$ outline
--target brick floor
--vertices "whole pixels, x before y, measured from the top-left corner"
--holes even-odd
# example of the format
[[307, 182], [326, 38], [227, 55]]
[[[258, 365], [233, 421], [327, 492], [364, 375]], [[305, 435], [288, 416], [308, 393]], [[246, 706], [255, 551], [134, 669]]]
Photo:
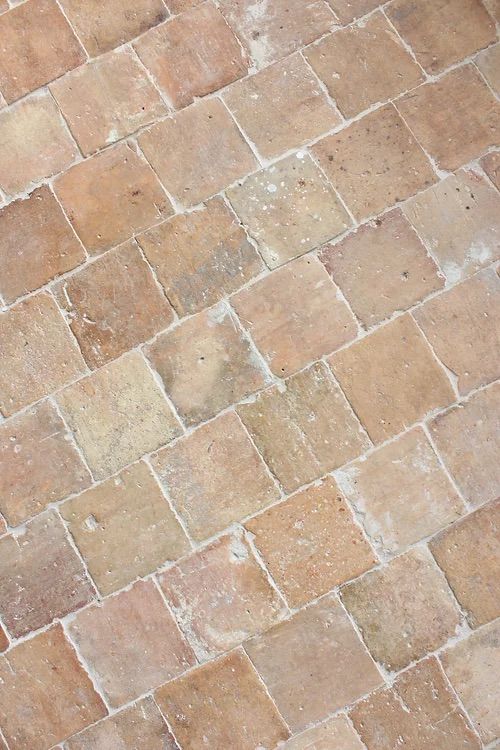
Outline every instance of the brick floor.
[[500, 611], [500, 0], [56, 0], [0, 0], [0, 750], [437, 750], [490, 750], [500, 747], [499, 695]]

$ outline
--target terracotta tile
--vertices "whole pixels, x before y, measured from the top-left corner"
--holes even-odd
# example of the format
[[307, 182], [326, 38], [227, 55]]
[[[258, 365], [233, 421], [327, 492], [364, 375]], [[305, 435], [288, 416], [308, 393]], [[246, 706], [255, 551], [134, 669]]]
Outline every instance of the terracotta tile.
[[254, 403], [244, 404], [238, 407], [238, 412], [243, 422], [251, 434], [263, 458], [288, 493], [353, 459], [368, 447], [368, 441], [348, 407], [343, 394], [331, 377], [323, 363], [317, 363], [310, 368], [291, 377], [282, 385], [273, 387], [260, 394]]
[[360, 17], [372, 11], [380, 4], [378, 0], [327, 0], [333, 11], [337, 19], [343, 24], [347, 24]]
[[500, 192], [500, 152], [492, 152], [481, 159], [480, 163], [491, 181]]
[[220, 0], [219, 4], [230, 25], [249, 51], [256, 64], [260, 68], [288, 55], [326, 33], [334, 26], [335, 20], [325, 3], [316, 0], [312, 0], [306, 4], [300, 0], [274, 0], [272, 8], [263, 12], [255, 4], [252, 0]]
[[[9, 640], [7, 635], [3, 628], [3, 627], [0, 626], [0, 652], [3, 652], [8, 648], [9, 644]], [[5, 747], [6, 749], [6, 746], [4, 746], [0, 745], [0, 748]]]
[[183, 111], [143, 132], [139, 137], [139, 145], [166, 188], [183, 205], [192, 206], [208, 198], [257, 167], [255, 159], [228, 111], [220, 100], [215, 98], [200, 101]]
[[491, 87], [499, 97], [500, 95], [500, 43], [478, 55], [477, 65]]
[[375, 443], [379, 443], [397, 434], [419, 420], [432, 410], [449, 405], [455, 398], [450, 384], [444, 372], [435, 359], [427, 343], [412, 318], [407, 314], [397, 318], [368, 336], [333, 355], [329, 361], [335, 375], [358, 417]]
[[97, 683], [113, 707], [117, 707], [136, 698], [145, 692], [178, 675], [194, 664], [194, 657], [163, 601], [162, 596], [152, 581], [139, 581], [130, 589], [104, 600], [101, 605], [92, 607], [78, 613], [68, 626], [68, 630], [78, 649], [90, 667]]
[[135, 43], [135, 48], [144, 65], [150, 70], [158, 84], [176, 108], [181, 108], [193, 102], [196, 97], [201, 97], [226, 86], [247, 73], [248, 62], [241, 46], [218, 9], [210, 3], [203, 3], [168, 22], [150, 31]]
[[307, 59], [328, 90], [344, 117], [353, 117], [374, 104], [394, 98], [404, 91], [413, 88], [423, 81], [423, 75], [420, 69], [402, 43], [395, 35], [392, 27], [381, 12], [377, 12], [364, 22], [336, 32], [307, 49], [305, 53]]
[[392, 105], [388, 105], [357, 120], [337, 134], [328, 136], [311, 148], [327, 175], [358, 220], [380, 212], [395, 203], [404, 200], [436, 181], [431, 165], [414, 137]]
[[224, 100], [249, 138], [256, 146], [260, 154], [266, 158], [273, 158], [290, 149], [295, 148], [340, 124], [341, 120], [329, 102], [318, 84], [317, 80], [299, 53], [294, 55], [270, 67], [231, 86], [223, 95]]
[[87, 155], [120, 139], [149, 124], [167, 113], [167, 109], [158, 92], [148, 78], [146, 73], [130, 49], [121, 48], [81, 67], [52, 84], [49, 88], [57, 101], [83, 153]]
[[201, 4], [202, 0], [164, 0], [167, 7], [169, 11], [173, 14], [178, 14], [186, 11]]
[[500, 197], [491, 185], [476, 172], [471, 170], [461, 170], [455, 175], [451, 175], [408, 201], [403, 205], [403, 212], [415, 228], [439, 264], [448, 282], [454, 283], [470, 275], [500, 256]]
[[253, 340], [267, 361], [273, 373], [279, 376], [286, 376], [355, 338], [358, 330], [354, 317], [343, 300], [338, 298], [338, 291], [319, 262], [314, 258], [308, 256], [296, 260], [232, 297], [231, 302], [245, 328], [249, 330]]
[[441, 658], [446, 673], [485, 744], [500, 737], [500, 718], [498, 712], [500, 697], [498, 678], [500, 667], [500, 622], [496, 621], [471, 634], [466, 640], [458, 643], [444, 653]]
[[270, 584], [265, 573], [256, 560], [247, 542], [241, 534], [226, 536], [181, 561], [160, 576], [160, 584], [177, 621], [190, 642], [199, 660], [205, 660], [217, 654], [231, 649], [250, 637], [267, 629], [286, 614], [284, 603]]
[[346, 585], [342, 590], [342, 600], [359, 627], [365, 642], [373, 657], [390, 670], [399, 670], [443, 645], [447, 640], [456, 634], [460, 621], [460, 614], [443, 575], [436, 565], [427, 549], [415, 548], [396, 558], [378, 570], [368, 573], [361, 579]]
[[484, 5], [487, 9], [492, 17], [498, 22], [500, 22], [500, 0], [484, 0]]
[[446, 576], [449, 583], [462, 607], [466, 610], [470, 624], [476, 627], [500, 616], [500, 540], [498, 534], [500, 523], [500, 499], [469, 515], [470, 516], [444, 531], [430, 542], [430, 549]]
[[57, 399], [68, 423], [73, 431], [95, 477], [101, 480], [141, 457], [144, 453], [153, 451], [180, 433], [180, 427], [159, 386], [139, 353], [131, 352], [61, 392]]
[[3, 345], [2, 357], [3, 363], [0, 369], [0, 405], [4, 415], [8, 416], [70, 382], [85, 372], [85, 363], [53, 299], [44, 292], [21, 302], [4, 313], [0, 314], [0, 339]]
[[395, 681], [393, 687], [378, 691], [355, 706], [350, 713], [354, 725], [361, 737], [367, 750], [391, 750], [401, 744], [409, 750], [450, 750], [479, 750], [480, 746], [477, 737], [471, 730], [455, 696], [448, 685], [435, 659], [427, 659], [404, 673]]
[[475, 506], [496, 499], [500, 494], [500, 479], [498, 475], [498, 452], [500, 448], [498, 412], [500, 408], [500, 386], [497, 384], [472, 396], [468, 401], [435, 418], [430, 424], [430, 431], [442, 458], [465, 498]]
[[416, 428], [350, 466], [336, 471], [336, 478], [345, 495], [359, 514], [370, 538], [387, 553], [398, 553], [410, 545], [452, 523], [464, 513], [464, 506], [442, 467], [430, 444], [421, 428]]
[[100, 0], [86, 0], [83, 6], [81, 0], [62, 0], [62, 6], [67, 16], [90, 55], [96, 56], [112, 49], [143, 33], [152, 27], [164, 21], [168, 14], [162, 0], [108, 0], [104, 3]]
[[292, 607], [300, 606], [366, 571], [378, 561], [359, 527], [354, 521], [350, 509], [332, 478], [328, 478], [318, 486], [314, 486], [293, 496], [245, 523], [246, 528], [255, 536], [254, 542], [272, 576]]
[[220, 198], [214, 198], [199, 210], [179, 215], [139, 236], [138, 241], [164, 289], [169, 300], [180, 316], [197, 312], [218, 302], [224, 295], [233, 292], [263, 270], [264, 266], [257, 252], [248, 240], [243, 229], [234, 215]]
[[95, 750], [99, 748], [139, 747], [143, 750], [178, 750], [178, 747], [152, 697], [146, 697], [135, 704], [87, 729], [66, 741], [66, 750]]
[[167, 327], [173, 320], [172, 310], [135, 243], [129, 242], [116, 249], [110, 251], [83, 269], [55, 286], [54, 293], [61, 309], [65, 310], [67, 319], [90, 368], [96, 368], [117, 357]]
[[462, 394], [466, 394], [472, 389], [491, 382], [500, 376], [500, 279], [493, 269], [487, 269], [434, 299], [428, 301], [415, 312], [415, 318], [439, 358], [457, 378], [458, 391]]
[[53, 98], [47, 93], [37, 93], [11, 107], [0, 110], [0, 186], [9, 196], [28, 190], [36, 183], [67, 168], [77, 156], [77, 148], [68, 132]]
[[75, 166], [55, 181], [55, 192], [82, 242], [91, 254], [97, 254], [131, 237], [136, 232], [140, 232], [174, 213], [171, 204], [150, 167], [129, 144], [122, 143]]
[[287, 622], [281, 623], [247, 643], [245, 648], [266, 685], [280, 712], [293, 732], [298, 732], [311, 724], [322, 720], [337, 709], [355, 700], [381, 683], [381, 676], [355, 631], [336, 596], [329, 596], [297, 613]]
[[66, 502], [61, 506], [60, 511], [64, 518], [89, 571], [101, 594], [106, 595], [127, 585], [137, 577], [145, 576], [167, 561], [175, 560], [190, 551], [190, 546], [180, 525], [148, 468], [142, 463], [138, 463], [120, 474]]
[[51, 502], [56, 502], [71, 494], [85, 489], [90, 484], [90, 476], [69, 437], [66, 427], [53, 406], [49, 402], [44, 402], [0, 425], [0, 509], [11, 526], [15, 526], [41, 511]]
[[14, 8], [0, 19], [0, 88], [4, 97], [9, 103], [42, 86], [85, 61], [85, 55], [81, 46], [55, 0], [30, 0]]
[[219, 304], [184, 321], [177, 327], [160, 335], [147, 349], [147, 355], [160, 375], [167, 391], [181, 416], [189, 425], [203, 421], [267, 384], [268, 378], [259, 359], [253, 350], [228, 307], [223, 302]]
[[238, 418], [233, 412], [219, 417], [160, 451], [152, 460], [153, 467], [165, 486], [171, 501], [184, 521], [189, 532], [196, 540], [202, 540], [222, 530], [232, 523], [260, 510], [279, 497], [279, 492], [266, 470], [265, 466]]
[[289, 733], [245, 654], [237, 650], [192, 672], [160, 688], [155, 694], [155, 698], [184, 750], [197, 750], [204, 745], [212, 748], [236, 747], [240, 750], [253, 750], [260, 747], [271, 748], [288, 737]]
[[365, 225], [336, 244], [327, 245], [318, 256], [346, 298], [361, 323], [368, 327], [380, 322], [395, 312], [409, 308], [433, 292], [438, 291], [444, 284], [437, 267], [420, 240], [400, 211], [396, 209]]
[[498, 143], [500, 135], [500, 104], [494, 97], [478, 73], [470, 64], [449, 73], [437, 81], [423, 85], [398, 102], [398, 108], [418, 140], [442, 169], [455, 170], [467, 162], [479, 156], [491, 146]]
[[283, 750], [331, 750], [336, 747], [340, 750], [364, 750], [359, 738], [344, 715], [339, 715], [330, 719], [316, 727], [312, 728], [289, 740], [283, 745]]
[[3, 733], [12, 750], [44, 750], [103, 717], [107, 713], [102, 701], [95, 691], [89, 678], [80, 663], [73, 649], [66, 640], [61, 625], [56, 626], [16, 646], [0, 659], [0, 721]]
[[12, 636], [19, 637], [48, 624], [56, 617], [61, 617], [89, 603], [93, 597], [93, 590], [80, 559], [69, 542], [63, 523], [53, 510], [30, 522], [24, 530], [14, 536], [7, 535], [0, 539], [0, 609], [3, 622]]
[[343, 232], [350, 225], [351, 221], [335, 193], [311, 158], [303, 152], [298, 152], [249, 177], [243, 182], [227, 191], [228, 197], [238, 215], [256, 241], [267, 265], [272, 268], [303, 254]]
[[435, 74], [473, 54], [478, 50], [497, 40], [495, 25], [480, 0], [449, 0], [445, 3], [437, 3], [432, 0], [421, 0], [417, 3], [407, 0], [394, 0], [387, 8], [388, 16], [405, 41], [411, 46], [417, 59], [427, 72]]

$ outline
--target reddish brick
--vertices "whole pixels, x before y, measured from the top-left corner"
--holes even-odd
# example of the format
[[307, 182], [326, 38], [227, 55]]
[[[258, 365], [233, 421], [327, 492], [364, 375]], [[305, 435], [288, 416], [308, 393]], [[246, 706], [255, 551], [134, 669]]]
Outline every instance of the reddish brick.
[[481, 159], [481, 165], [492, 182], [500, 192], [500, 152], [492, 152]]
[[375, 9], [379, 4], [379, 0], [327, 0], [333, 10], [335, 15], [341, 24], [345, 25]]
[[310, 729], [292, 738], [283, 745], [283, 750], [332, 750], [332, 748], [337, 748], [337, 750], [363, 750], [363, 747], [358, 736], [344, 715], [341, 714], [328, 720], [316, 727]]

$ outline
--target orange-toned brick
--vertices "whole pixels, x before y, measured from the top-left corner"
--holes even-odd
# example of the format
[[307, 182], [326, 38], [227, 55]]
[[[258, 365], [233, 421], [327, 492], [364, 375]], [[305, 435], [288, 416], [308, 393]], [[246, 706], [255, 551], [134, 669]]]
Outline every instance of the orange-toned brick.
[[205, 2], [166, 23], [150, 31], [134, 44], [135, 48], [144, 65], [150, 70], [159, 86], [176, 108], [182, 108], [191, 103], [197, 97], [203, 96], [224, 87], [247, 73], [248, 62], [238, 41], [218, 9], [211, 2]]
[[115, 358], [167, 327], [173, 320], [172, 310], [135, 243], [130, 242], [110, 251], [80, 271], [55, 286], [54, 292], [60, 307], [65, 311], [68, 322], [79, 343], [83, 354], [90, 367], [98, 367]]
[[311, 724], [322, 720], [339, 708], [355, 700], [381, 683], [381, 676], [342, 608], [336, 596], [329, 596], [295, 614], [289, 621], [279, 624], [247, 643], [245, 648], [267, 687], [280, 712], [293, 732], [298, 732]]
[[48, 624], [56, 617], [61, 617], [87, 604], [92, 600], [93, 590], [82, 563], [68, 540], [63, 523], [53, 510], [28, 523], [25, 529], [15, 536], [7, 535], [0, 539], [0, 610], [3, 622], [12, 636], [19, 637]]
[[279, 497], [279, 493], [244, 428], [236, 415], [229, 413], [219, 417], [160, 451], [152, 460], [153, 467], [166, 488], [169, 498], [184, 521], [189, 532], [195, 539], [202, 540], [222, 530], [229, 525], [261, 509]]
[[498, 144], [500, 137], [500, 104], [495, 98], [477, 71], [470, 64], [449, 73], [437, 81], [425, 84], [412, 92], [398, 102], [398, 108], [418, 140], [443, 170], [455, 170], [467, 162], [479, 156], [491, 146]]
[[180, 316], [197, 312], [216, 303], [226, 294], [233, 292], [263, 270], [264, 266], [257, 252], [246, 236], [235, 216], [220, 198], [214, 198], [199, 210], [179, 215], [139, 236], [138, 241], [164, 289], [169, 300]]
[[2, 343], [2, 368], [0, 368], [0, 407], [5, 415], [9, 415], [70, 382], [85, 372], [85, 363], [52, 297], [43, 292], [18, 304], [0, 316], [0, 339]]
[[347, 24], [360, 17], [374, 10], [379, 4], [379, 0], [327, 0], [333, 10], [336, 17], [343, 25]]
[[336, 244], [326, 246], [321, 252], [319, 257], [346, 298], [357, 317], [367, 327], [376, 324], [396, 311], [407, 309], [444, 285], [444, 281], [439, 275], [437, 267], [420, 240], [400, 211], [396, 209], [387, 213], [373, 222], [366, 224]]
[[165, 20], [168, 14], [162, 0], [108, 0], [104, 3], [100, 0], [86, 0], [84, 5], [81, 0], [62, 0], [61, 4], [67, 16], [90, 55], [95, 56], [119, 46]]
[[127, 585], [137, 577], [149, 574], [166, 561], [175, 560], [190, 550], [190, 546], [180, 525], [148, 468], [142, 463], [138, 463], [114, 477], [63, 504], [60, 510], [94, 581], [102, 594], [106, 595]]
[[191, 206], [204, 200], [218, 192], [234, 181], [256, 168], [256, 161], [251, 151], [223, 103], [218, 99], [206, 99], [196, 103], [166, 120], [153, 126], [139, 136], [139, 144], [164, 185], [181, 204]]
[[338, 298], [338, 291], [323, 267], [315, 258], [303, 256], [232, 297], [231, 301], [244, 327], [248, 329], [258, 349], [262, 352], [272, 371], [279, 376], [286, 376], [357, 337], [357, 328], [355, 320], [344, 301]]
[[416, 428], [346, 468], [336, 472], [336, 478], [347, 498], [359, 513], [369, 537], [387, 552], [396, 553], [453, 522], [464, 513], [464, 507], [456, 491], [448, 478], [424, 433], [420, 428]]
[[329, 136], [318, 142], [312, 149], [328, 177], [358, 220], [380, 212], [398, 201], [402, 201], [436, 181], [434, 173], [428, 160], [412, 134], [392, 105], [387, 105], [365, 116], [337, 134]]
[[378, 562], [371, 548], [353, 519], [350, 509], [332, 479], [328, 478], [318, 486], [314, 486], [291, 497], [247, 522], [245, 526], [255, 537], [254, 542], [271, 574], [292, 607], [297, 607], [329, 591], [338, 585], [358, 576]]
[[74, 650], [67, 641], [60, 625], [56, 625], [47, 631], [21, 643], [0, 658], [0, 722], [3, 734], [8, 741], [11, 750], [44, 750], [106, 716], [106, 708], [80, 663]]
[[174, 213], [171, 204], [150, 167], [129, 144], [122, 143], [75, 166], [55, 181], [55, 192], [81, 240], [91, 254], [97, 254], [129, 238], [135, 233], [143, 230]]
[[350, 410], [340, 389], [333, 380], [324, 364], [320, 363], [289, 378], [283, 386], [275, 386], [260, 394], [254, 403], [244, 404], [238, 407], [238, 412], [266, 462], [288, 492], [321, 476], [358, 456], [368, 445], [368, 441]]
[[500, 192], [500, 150], [489, 154], [482, 158], [480, 163], [491, 181]]
[[77, 147], [69, 134], [54, 100], [48, 93], [37, 93], [8, 108], [0, 109], [0, 186], [9, 196], [30, 189], [32, 185], [65, 169], [73, 162], [77, 155]]
[[195, 424], [210, 417], [265, 385], [268, 381], [268, 377], [261, 363], [228, 307], [223, 302], [184, 321], [177, 327], [160, 335], [147, 349], [147, 355], [160, 375], [167, 391], [180, 414], [189, 424]]
[[332, 748], [338, 748], [344, 750], [363, 750], [363, 747], [358, 736], [349, 723], [345, 716], [342, 714], [328, 720], [316, 727], [310, 729], [292, 738], [283, 745], [283, 750], [332, 750]]
[[234, 647], [249, 637], [265, 630], [285, 615], [286, 611], [283, 601], [271, 586], [265, 573], [256, 560], [246, 540], [239, 533], [222, 538], [200, 551], [183, 560], [160, 576], [160, 585], [177, 620], [190, 642], [198, 658], [204, 660]]
[[417, 59], [428, 73], [435, 74], [473, 54], [478, 50], [496, 41], [495, 25], [480, 0], [448, 0], [444, 3], [437, 3], [432, 0], [419, 0], [418, 4], [411, 0], [394, 0], [387, 8], [388, 15], [398, 31], [413, 50]]
[[194, 664], [195, 660], [191, 649], [181, 634], [172, 616], [166, 607], [161, 594], [152, 581], [140, 581], [128, 590], [106, 599], [100, 604], [79, 612], [68, 626], [68, 630], [77, 647], [92, 670], [97, 683], [111, 705], [117, 707], [138, 697], [143, 693], [178, 675]]
[[65, 425], [50, 402], [44, 402], [0, 425], [0, 509], [11, 525], [16, 526], [43, 509], [49, 503], [59, 501], [70, 494], [78, 492], [86, 488], [90, 482], [90, 477], [78, 453], [70, 440]]
[[0, 18], [0, 90], [9, 103], [42, 86], [85, 61], [85, 55], [81, 46], [55, 0], [28, 0]]
[[87, 155], [130, 134], [167, 113], [167, 109], [160, 96], [135, 56], [128, 48], [122, 48], [85, 65], [60, 79], [50, 86], [51, 91], [57, 101], [82, 152]]
[[420, 69], [402, 43], [395, 35], [393, 29], [381, 12], [377, 12], [365, 22], [336, 32], [306, 50], [306, 57], [317, 74], [327, 87], [330, 94], [345, 117], [352, 117], [374, 104], [393, 98], [405, 91], [413, 88], [423, 81], [423, 75]]
[[237, 121], [263, 156], [267, 158], [275, 157], [312, 139], [340, 124], [340, 118], [328, 101], [317, 80], [300, 54], [298, 53], [233, 85], [223, 95], [224, 100], [235, 116]]
[[227, 191], [228, 197], [238, 215], [255, 239], [266, 262], [271, 267], [275, 267], [312, 249], [343, 232], [352, 223], [339, 199], [310, 157], [302, 152], [298, 152], [249, 177], [243, 182]]
[[215, 748], [236, 747], [240, 750], [255, 750], [259, 748], [273, 748], [282, 741], [288, 738], [290, 734], [245, 654], [240, 649], [231, 653], [165, 685], [155, 693], [155, 699], [172, 727], [177, 739], [181, 742], [184, 750], [197, 750], [204, 745]]
[[139, 352], [131, 352], [61, 392], [57, 398], [59, 405], [83, 452], [95, 477], [102, 479], [114, 473], [128, 464], [138, 459], [145, 453], [155, 450], [180, 433], [180, 426], [154, 377]]
[[397, 318], [368, 336], [333, 355], [329, 360], [332, 369], [354, 410], [374, 442], [379, 443], [399, 433], [434, 409], [446, 406], [454, 401], [453, 390], [443, 370], [436, 361], [426, 341], [409, 314]]
[[342, 600], [359, 627], [365, 642], [373, 657], [391, 670], [399, 670], [443, 645], [449, 638], [455, 635], [460, 622], [460, 613], [445, 579], [427, 549], [416, 548], [393, 560], [382, 568], [368, 573], [363, 578], [346, 585], [342, 590]]

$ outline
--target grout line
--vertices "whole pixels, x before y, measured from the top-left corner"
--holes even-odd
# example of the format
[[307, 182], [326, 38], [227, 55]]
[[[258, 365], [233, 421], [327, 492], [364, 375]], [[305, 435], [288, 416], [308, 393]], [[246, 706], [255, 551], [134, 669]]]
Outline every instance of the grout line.
[[65, 637], [69, 644], [73, 649], [80, 664], [83, 670], [87, 675], [93, 687], [96, 694], [101, 698], [108, 715], [110, 715], [114, 712], [116, 712], [108, 701], [108, 700], [104, 692], [100, 686], [100, 681], [95, 671], [88, 663], [81, 653], [76, 643], [71, 636], [68, 626], [68, 622], [59, 621], [65, 636]]
[[465, 719], [468, 724], [470, 729], [477, 739], [480, 748], [485, 748], [481, 737], [463, 702], [447, 674], [442, 663], [440, 653], [436, 658], [441, 673], [445, 682], [448, 686], [458, 706], [462, 711]]
[[288, 616], [290, 616], [292, 611], [289, 605], [285, 595], [281, 590], [271, 573], [255, 543], [255, 535], [249, 531], [244, 526], [240, 526], [240, 530], [243, 537], [246, 541], [258, 565], [261, 569], [265, 576], [271, 589], [274, 590], [280, 602], [285, 609]]

